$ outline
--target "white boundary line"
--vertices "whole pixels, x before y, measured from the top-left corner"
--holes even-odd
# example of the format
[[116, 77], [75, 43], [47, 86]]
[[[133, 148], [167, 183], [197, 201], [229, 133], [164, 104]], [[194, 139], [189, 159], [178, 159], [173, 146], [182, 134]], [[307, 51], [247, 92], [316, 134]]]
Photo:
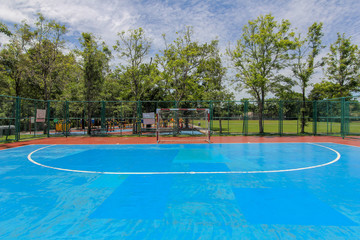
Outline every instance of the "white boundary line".
[[242, 174], [265, 173], [272, 173], [289, 172], [298, 171], [317, 168], [326, 166], [332, 164], [336, 162], [341, 158], [341, 154], [335, 150], [329, 147], [314, 143], [307, 143], [314, 145], [322, 147], [330, 150], [336, 153], [337, 157], [333, 160], [329, 162], [322, 164], [306, 167], [300, 168], [286, 169], [278, 170], [256, 171], [228, 171], [206, 172], [196, 172], [192, 171], [188, 172], [111, 172], [91, 171], [79, 170], [69, 169], [54, 167], [42, 164], [37, 162], [32, 159], [32, 155], [37, 152], [43, 149], [51, 147], [57, 145], [52, 145], [43, 147], [33, 151], [27, 157], [30, 162], [39, 166], [47, 168], [52, 169], [63, 171], [80, 173], [101, 174], [125, 175], [168, 175], [172, 174], [176, 175], [187, 174]]

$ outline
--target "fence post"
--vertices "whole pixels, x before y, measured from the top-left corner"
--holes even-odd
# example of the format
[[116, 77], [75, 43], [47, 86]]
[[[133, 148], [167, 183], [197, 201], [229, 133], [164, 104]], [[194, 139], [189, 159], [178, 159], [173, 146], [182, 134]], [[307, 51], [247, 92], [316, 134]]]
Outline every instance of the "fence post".
[[65, 117], [64, 115], [65, 119], [65, 135], [67, 138], [68, 134], [68, 133], [70, 129], [68, 129], [68, 124], [70, 124], [69, 115], [69, 105], [68, 101], [65, 101]]
[[105, 126], [106, 128], [105, 123], [106, 120], [105, 115], [106, 105], [105, 101], [102, 101], [101, 110], [101, 132], [105, 132]]
[[283, 132], [283, 102], [281, 99], [279, 102], [279, 135], [282, 136]]
[[243, 128], [243, 133], [246, 137], [248, 134], [248, 100], [245, 100], [244, 103], [244, 113]]
[[341, 136], [344, 140], [346, 134], [345, 131], [346, 130], [345, 127], [345, 99], [343, 96], [341, 99]]
[[229, 104], [230, 106], [230, 101], [227, 101], [227, 114], [228, 112], [227, 117], [227, 122], [228, 136], [230, 133], [230, 117], [231, 119], [230, 114], [230, 108]]
[[210, 100], [209, 107], [210, 121], [210, 132], [212, 131], [213, 127], [213, 102], [214, 101]]
[[19, 141], [20, 139], [20, 113], [21, 99], [18, 97], [16, 97], [15, 108], [15, 129], [16, 133], [15, 137], [15, 141]]
[[345, 100], [345, 106], [344, 104], [345, 108], [345, 136], [349, 135], [350, 133], [350, 116], [351, 118], [350, 113], [350, 102]]
[[313, 134], [314, 136], [317, 135], [317, 101], [315, 101], [317, 100], [313, 101]]
[[[37, 101], [35, 101], [34, 106], [34, 132], [33, 130], [34, 134], [34, 137], [36, 137], [37, 123]], [[30, 131], [31, 133], [31, 128]]]
[[50, 102], [51, 101], [47, 100], [47, 137], [50, 137]]
[[136, 119], [137, 125], [137, 132], [140, 136], [141, 134], [141, 125], [142, 113], [141, 102], [140, 99], [137, 103], [137, 121]]

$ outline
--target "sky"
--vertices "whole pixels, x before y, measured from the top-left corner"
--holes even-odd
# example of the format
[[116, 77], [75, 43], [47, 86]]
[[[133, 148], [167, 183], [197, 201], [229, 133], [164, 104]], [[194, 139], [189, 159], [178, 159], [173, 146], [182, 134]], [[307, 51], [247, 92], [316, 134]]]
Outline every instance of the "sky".
[[[0, 21], [11, 27], [16, 23], [20, 23], [23, 19], [32, 25], [37, 19], [36, 13], [40, 12], [48, 19], [52, 19], [66, 25], [68, 32], [66, 38], [70, 40], [68, 48], [75, 48], [78, 44], [78, 40], [82, 32], [92, 32], [106, 42], [109, 46], [113, 46], [117, 38], [117, 33], [142, 27], [147, 35], [152, 41], [152, 53], [156, 53], [164, 47], [162, 34], [166, 34], [168, 41], [176, 39], [176, 32], [182, 30], [187, 26], [193, 26], [194, 32], [194, 39], [201, 42], [209, 42], [214, 39], [218, 39], [223, 52], [227, 46], [234, 46], [241, 35], [243, 26], [250, 20], [255, 20], [258, 16], [270, 13], [278, 20], [288, 19], [296, 31], [305, 35], [308, 27], [315, 22], [324, 22], [324, 35], [323, 42], [327, 47], [336, 40], [337, 33], [344, 33], [352, 38], [354, 44], [360, 45], [360, 0], [344, 0], [340, 1], [332, 0], [278, 0], [224, 0], [220, 1], [210, 0], [191, 0], [187, 1], [175, 0], [61, 0], [0, 0]], [[321, 77], [320, 72], [312, 82], [319, 82]], [[0, 42], [3, 43], [7, 41], [6, 37], [0, 35]], [[326, 48], [321, 55], [325, 55], [328, 50]]]

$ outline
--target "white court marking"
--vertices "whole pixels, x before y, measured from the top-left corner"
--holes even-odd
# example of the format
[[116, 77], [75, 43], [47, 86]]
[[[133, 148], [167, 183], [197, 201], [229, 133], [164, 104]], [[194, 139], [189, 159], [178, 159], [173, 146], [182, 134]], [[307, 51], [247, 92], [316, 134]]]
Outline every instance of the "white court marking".
[[100, 174], [126, 175], [149, 175], [172, 174], [242, 174], [265, 173], [274, 173], [287, 172], [298, 171], [317, 168], [326, 166], [332, 164], [336, 162], [341, 158], [341, 154], [335, 150], [329, 147], [324, 146], [319, 144], [311, 143], [307, 143], [314, 145], [322, 147], [330, 150], [336, 153], [337, 157], [333, 160], [329, 162], [322, 164], [305, 167], [300, 168], [286, 169], [275, 170], [257, 171], [227, 171], [205, 172], [196, 172], [192, 171], [188, 172], [112, 172], [92, 171], [80, 170], [60, 168], [46, 165], [39, 163], [32, 159], [32, 155], [37, 152], [43, 149], [51, 147], [57, 145], [52, 145], [43, 147], [33, 151], [27, 157], [29, 161], [36, 165], [51, 169], [70, 172]]

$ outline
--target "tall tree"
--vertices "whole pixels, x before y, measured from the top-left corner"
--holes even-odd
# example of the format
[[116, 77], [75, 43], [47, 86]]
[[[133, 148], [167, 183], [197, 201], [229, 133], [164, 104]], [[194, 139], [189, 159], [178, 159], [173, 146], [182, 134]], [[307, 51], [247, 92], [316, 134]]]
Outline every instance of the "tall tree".
[[22, 96], [22, 90], [26, 84], [25, 82], [27, 78], [30, 74], [30, 67], [28, 55], [28, 49], [32, 34], [30, 30], [30, 26], [24, 22], [20, 25], [15, 25], [16, 31], [11, 36], [10, 43], [6, 44], [0, 53], [0, 62], [2, 65], [6, 74], [10, 80], [9, 87], [14, 90], [13, 93], [17, 96]]
[[[151, 43], [150, 39], [146, 37], [145, 33], [142, 28], [138, 29], [132, 29], [126, 32], [124, 31], [118, 34], [119, 39], [114, 47], [115, 50], [119, 53], [120, 61], [124, 61], [117, 69], [121, 71], [120, 78], [120, 83], [124, 88], [124, 97], [129, 100], [133, 100], [137, 101], [145, 99], [145, 95], [150, 92], [155, 85], [153, 71], [155, 66], [151, 58], [147, 58], [151, 47]], [[133, 124], [133, 133], [140, 131], [140, 124]], [[134, 104], [133, 115], [133, 119], [137, 119], [137, 106]]]
[[109, 62], [111, 57], [111, 53], [108, 47], [103, 43], [98, 45], [96, 38], [90, 33], [82, 33], [82, 38], [79, 40], [83, 51], [78, 51], [82, 59], [81, 67], [83, 72], [84, 82], [84, 100], [87, 101], [87, 117], [88, 127], [87, 131], [90, 136], [91, 132], [91, 121], [94, 107], [92, 101], [100, 100], [102, 85], [103, 85], [106, 74], [109, 69]]
[[33, 65], [34, 69], [33, 76], [36, 80], [43, 92], [43, 99], [46, 100], [50, 99], [50, 95], [55, 86], [62, 79], [54, 77], [57, 76], [54, 72], [57, 71], [60, 66], [59, 61], [63, 56], [62, 50], [64, 49], [65, 43], [64, 36], [66, 32], [66, 26], [58, 23], [53, 20], [46, 20], [43, 15], [39, 13], [37, 22], [35, 23], [36, 27], [33, 33], [31, 44], [31, 48], [29, 51], [30, 55], [30, 59]]
[[118, 33], [119, 41], [118, 39], [114, 48], [118, 53], [120, 59], [123, 63], [119, 65], [119, 69], [122, 73], [121, 80], [123, 81], [121, 84], [128, 88], [130, 92], [129, 100], [140, 100], [144, 99], [144, 95], [149, 91], [154, 84], [153, 80], [151, 76], [151, 71], [153, 67], [152, 59], [148, 59], [148, 55], [151, 47], [151, 41], [146, 37], [145, 33], [142, 28], [131, 30], [125, 33], [125, 31]]
[[[161, 83], [167, 94], [172, 100], [179, 101], [186, 99], [187, 100], [202, 99], [204, 90], [215, 87], [222, 79], [224, 73], [218, 53], [218, 40], [213, 40], [210, 44], [206, 43], [202, 44], [192, 40], [193, 30], [191, 27], [186, 27], [184, 32], [177, 33], [178, 37], [171, 44], [167, 44], [166, 39], [164, 34], [165, 48], [161, 53], [156, 56], [156, 61], [160, 68], [160, 76]], [[213, 75], [209, 73], [215, 73]]]
[[237, 73], [234, 82], [239, 87], [244, 86], [248, 91], [258, 102], [259, 120], [259, 132], [263, 134], [263, 117], [264, 103], [266, 95], [273, 90], [274, 83], [288, 79], [286, 78], [278, 77], [278, 71], [289, 65], [289, 59], [291, 58], [290, 51], [295, 49], [298, 43], [295, 37], [295, 33], [290, 28], [290, 22], [287, 20], [283, 20], [279, 23], [275, 21], [273, 15], [270, 14], [258, 17], [255, 21], [250, 21], [243, 28], [242, 36], [238, 41], [234, 50], [228, 49], [227, 53], [231, 58]]
[[[299, 42], [301, 43], [297, 47], [295, 53], [296, 58], [292, 68], [293, 73], [296, 79], [297, 79], [302, 91], [302, 97], [301, 120], [301, 133], [305, 133], [306, 119], [305, 117], [306, 113], [306, 89], [309, 85], [311, 78], [313, 75], [316, 68], [322, 66], [322, 61], [316, 61], [316, 58], [319, 54], [322, 47], [321, 39], [323, 36], [322, 27], [322, 23], [315, 23], [308, 29], [307, 37]], [[301, 37], [299, 35], [299, 40]]]
[[360, 53], [357, 45], [351, 43], [351, 38], [346, 38], [345, 34], [341, 34], [337, 33], [337, 40], [330, 47], [330, 51], [325, 59], [326, 68], [325, 73], [326, 77], [334, 84], [338, 85], [339, 96], [343, 97], [347, 96], [351, 92], [356, 92], [360, 91]]

